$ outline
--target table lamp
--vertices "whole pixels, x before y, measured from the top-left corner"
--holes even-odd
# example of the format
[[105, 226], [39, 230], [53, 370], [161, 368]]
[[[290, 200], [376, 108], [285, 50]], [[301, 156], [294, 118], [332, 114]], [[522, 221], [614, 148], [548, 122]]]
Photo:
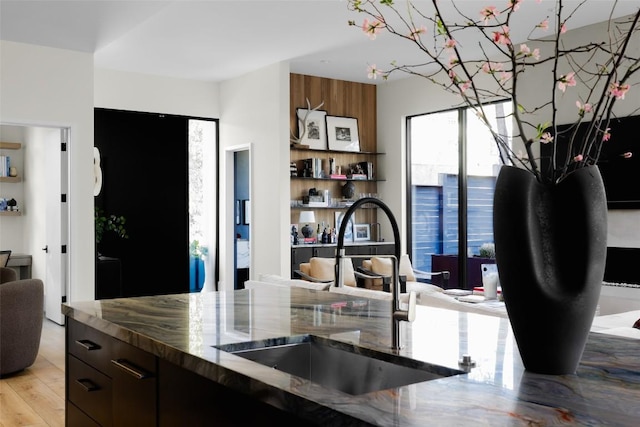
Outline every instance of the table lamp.
[[305, 238], [310, 238], [313, 234], [313, 228], [309, 226], [309, 223], [315, 223], [315, 216], [314, 211], [300, 211], [299, 224], [305, 223], [306, 225], [300, 230]]

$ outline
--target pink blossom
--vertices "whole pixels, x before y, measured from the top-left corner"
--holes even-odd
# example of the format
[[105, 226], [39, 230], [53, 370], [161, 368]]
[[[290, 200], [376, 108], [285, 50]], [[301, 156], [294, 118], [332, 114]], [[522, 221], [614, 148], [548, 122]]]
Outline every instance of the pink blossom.
[[482, 66], [482, 71], [486, 73], [491, 74], [495, 73], [496, 71], [500, 71], [504, 68], [502, 63], [494, 62], [485, 62]]
[[422, 27], [415, 29], [410, 33], [409, 38], [412, 40], [416, 40], [416, 37], [422, 34], [426, 33], [426, 29], [424, 26], [420, 26]]
[[571, 72], [567, 74], [560, 77], [558, 81], [558, 89], [562, 91], [563, 92], [565, 92], [566, 88], [567, 87], [572, 86], [576, 86], [575, 73]]
[[507, 26], [502, 26], [502, 31], [499, 31], [493, 32], [493, 40], [498, 44], [502, 44], [507, 45], [511, 44], [511, 42], [509, 36], [509, 27]]
[[362, 25], [362, 30], [371, 40], [375, 40], [377, 34], [381, 31], [384, 26], [381, 22], [377, 20], [371, 21], [365, 18]]
[[567, 30], [566, 25], [564, 22], [561, 26], [560, 30], [560, 34], [562, 34], [566, 33]]
[[503, 71], [500, 73], [500, 77], [499, 79], [501, 83], [503, 83], [512, 78], [512, 73], [511, 72]]
[[492, 17], [496, 17], [500, 15], [500, 11], [494, 6], [487, 6], [480, 11], [480, 13], [483, 18], [485, 23], [487, 23]]
[[457, 43], [454, 39], [447, 39], [445, 43], [445, 48], [451, 49], [455, 47]]
[[631, 86], [627, 84], [621, 86], [619, 82], [615, 82], [610, 85], [609, 90], [610, 95], [615, 97], [617, 99], [623, 99], [625, 98], [625, 94], [629, 91], [630, 87]]
[[581, 115], [585, 113], [589, 113], [592, 111], [592, 107], [590, 103], [581, 104], [580, 101], [576, 101], [576, 105], [579, 110], [579, 114]]
[[520, 47], [520, 53], [524, 55], [526, 57], [533, 57], [537, 60], [539, 60], [540, 56], [540, 52], [539, 48], [535, 48], [533, 52], [531, 52], [530, 48], [525, 44], [521, 44]]
[[603, 134], [602, 141], [605, 142], [609, 141], [611, 137], [610, 130], [610, 128], [606, 128]]
[[574, 156], [573, 160], [577, 163], [582, 161], [583, 159], [583, 155], [581, 154], [577, 154], [579, 155]]
[[371, 64], [373, 65], [369, 65], [367, 69], [369, 79], [377, 79], [378, 74], [379, 75], [382, 75], [382, 72], [377, 69], [375, 64]]
[[520, 4], [522, 0], [510, 0], [508, 3], [508, 5], [514, 12], [518, 10], [520, 6]]
[[543, 30], [548, 30], [549, 24], [549, 23], [548, 19], [545, 19], [537, 25], [537, 27], [542, 29]]
[[470, 87], [471, 87], [471, 81], [467, 81], [463, 83], [460, 86], [461, 91], [464, 92]]
[[632, 152], [626, 152], [621, 155], [621, 156], [626, 159], [628, 159], [632, 157], [633, 156]]
[[454, 54], [449, 57], [449, 62], [448, 62], [450, 66], [453, 66], [459, 63], [459, 61], [458, 57]]
[[546, 144], [552, 142], [554, 138], [553, 137], [549, 132], [546, 132], [541, 135], [540, 143]]

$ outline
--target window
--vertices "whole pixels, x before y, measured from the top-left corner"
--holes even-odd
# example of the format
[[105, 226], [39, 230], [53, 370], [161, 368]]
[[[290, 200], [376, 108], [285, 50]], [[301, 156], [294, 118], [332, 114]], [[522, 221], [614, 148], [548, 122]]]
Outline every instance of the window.
[[[435, 259], [443, 255], [452, 257], [453, 265], [458, 265], [461, 253], [464, 259], [478, 255], [480, 246], [485, 243], [493, 243], [492, 207], [496, 176], [501, 163], [498, 148], [491, 134], [471, 110], [467, 108], [450, 110], [410, 117], [407, 124], [409, 166], [408, 175], [409, 201], [411, 206], [408, 224], [409, 236], [408, 241], [412, 262], [417, 269], [427, 271], [439, 271], [433, 264]], [[511, 128], [510, 123], [511, 103], [506, 101], [488, 105], [485, 110], [490, 119], [498, 124], [498, 128], [511, 142]], [[466, 264], [451, 272], [450, 287], [469, 288], [481, 284], [475, 282], [479, 272], [468, 275]]]

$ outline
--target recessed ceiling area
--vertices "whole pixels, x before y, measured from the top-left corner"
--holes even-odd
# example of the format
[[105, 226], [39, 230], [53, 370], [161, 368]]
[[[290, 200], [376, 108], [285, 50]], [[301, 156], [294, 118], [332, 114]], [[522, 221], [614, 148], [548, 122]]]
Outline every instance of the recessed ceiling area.
[[[205, 81], [218, 82], [233, 78], [281, 61], [290, 61], [291, 72], [365, 83], [381, 83], [381, 80], [368, 80], [367, 65], [376, 64], [382, 68], [395, 60], [399, 63], [416, 63], [424, 60], [415, 46], [384, 34], [379, 35], [375, 41], [369, 40], [358, 27], [348, 25], [349, 19], [361, 23], [365, 16], [349, 10], [346, 0], [234, 1], [204, 1], [103, 1], [99, 0], [67, 1], [50, 0], [46, 1], [0, 0], [0, 38], [4, 40], [94, 53], [95, 67]], [[544, 0], [539, 4], [533, 0], [524, 0], [511, 25], [512, 40], [523, 42], [533, 24], [540, 21], [553, 12], [554, 0]], [[578, 27], [606, 20], [614, 0], [590, 0], [571, 19], [572, 26]], [[624, 16], [638, 10], [637, 0], [620, 0], [614, 16]], [[478, 16], [482, 5], [476, 0], [455, 2], [470, 16]], [[581, 1], [564, 1], [566, 10], [572, 9]], [[437, 3], [444, 10], [451, 8], [451, 1]], [[415, 1], [419, 6], [430, 7], [431, 1]], [[400, 8], [404, 1], [395, 1]]]

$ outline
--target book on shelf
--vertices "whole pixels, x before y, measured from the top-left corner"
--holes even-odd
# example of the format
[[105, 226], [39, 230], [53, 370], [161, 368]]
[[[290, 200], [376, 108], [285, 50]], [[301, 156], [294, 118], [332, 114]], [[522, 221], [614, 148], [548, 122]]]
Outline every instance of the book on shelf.
[[303, 243], [308, 244], [316, 243], [316, 238], [314, 237], [305, 238], [307, 237], [303, 238]]
[[310, 158], [303, 160], [303, 172], [304, 172], [303, 176], [306, 176], [314, 178], [323, 178], [323, 160], [319, 158]]
[[332, 179], [347, 179], [347, 175], [345, 174], [331, 174], [330, 177]]
[[355, 173], [357, 174], [351, 174], [347, 175], [348, 180], [349, 179], [356, 180], [367, 180], [368, 178], [366, 174], [359, 174]]

